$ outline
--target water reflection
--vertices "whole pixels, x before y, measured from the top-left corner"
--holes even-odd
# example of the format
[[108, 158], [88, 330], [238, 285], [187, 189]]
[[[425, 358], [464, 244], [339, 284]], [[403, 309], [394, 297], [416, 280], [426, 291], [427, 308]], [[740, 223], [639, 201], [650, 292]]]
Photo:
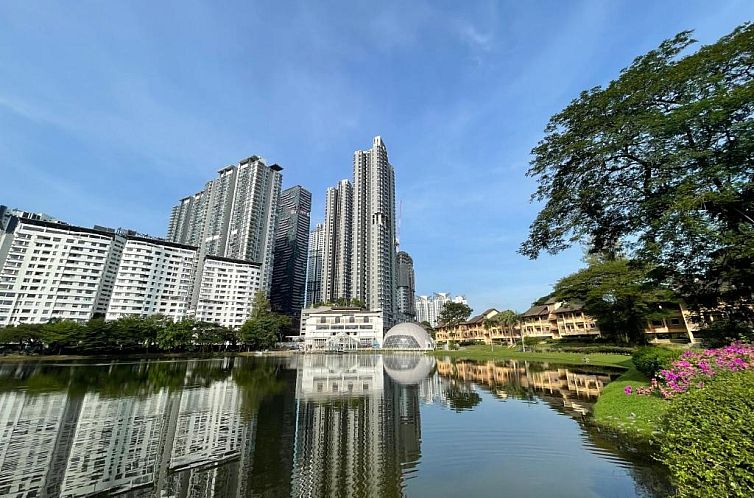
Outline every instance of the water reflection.
[[454, 361], [446, 359], [437, 361], [437, 371], [443, 377], [481, 384], [487, 388], [498, 398], [506, 399], [510, 396], [518, 398], [530, 398], [536, 394], [549, 401], [561, 401], [564, 408], [581, 415], [586, 415], [591, 409], [607, 383], [619, 375], [619, 371], [610, 368], [590, 367], [586, 370], [581, 367], [570, 367], [553, 365], [546, 363], [515, 360], [478, 362], [472, 361]]
[[[561, 415], [542, 413], [517, 422], [520, 427], [532, 429], [528, 442], [502, 430], [484, 429], [483, 439], [477, 439], [479, 426], [459, 418], [469, 415], [503, 419], [502, 402], [491, 405], [489, 399], [542, 399], [572, 414], [591, 405], [613, 374], [609, 371], [573, 369], [521, 362], [493, 363], [453, 362], [415, 354], [371, 355], [367, 354], [311, 355], [276, 358], [233, 357], [209, 360], [49, 364], [39, 363], [0, 364], [0, 496], [83, 496], [120, 493], [130, 497], [364, 496], [441, 495], [449, 492], [449, 474], [436, 473], [447, 466], [468, 475], [488, 468], [492, 451], [503, 462], [515, 462], [521, 474], [538, 469], [554, 450], [541, 435], [540, 421]], [[573, 455], [587, 454], [621, 476], [621, 486], [633, 489], [633, 477], [617, 470], [632, 467], [597, 435], [596, 444], [572, 448]], [[488, 482], [477, 494], [500, 495], [499, 470], [484, 473]], [[558, 424], [564, 436], [582, 438], [579, 426]], [[524, 482], [508, 482], [523, 496]], [[514, 459], [508, 459], [511, 447], [521, 441]], [[586, 458], [573, 456], [574, 465], [581, 465]], [[483, 385], [493, 398], [475, 386]], [[583, 496], [601, 496], [596, 494], [584, 490]], [[617, 487], [606, 487], [613, 496]]]
[[[297, 387], [298, 413], [295, 448], [293, 496], [329, 496], [343, 493], [361, 496], [401, 496], [403, 487], [402, 476], [404, 471], [411, 468], [420, 456], [419, 444], [420, 434], [418, 388], [414, 385], [403, 385], [386, 376], [383, 356], [354, 354], [350, 355], [306, 355], [299, 358]], [[410, 369], [402, 369], [398, 373], [411, 376]]]

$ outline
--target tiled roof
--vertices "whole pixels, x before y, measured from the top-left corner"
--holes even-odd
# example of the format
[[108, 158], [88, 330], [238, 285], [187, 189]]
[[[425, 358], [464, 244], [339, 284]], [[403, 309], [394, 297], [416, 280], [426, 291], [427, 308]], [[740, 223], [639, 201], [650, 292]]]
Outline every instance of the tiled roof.
[[548, 307], [547, 305], [534, 305], [530, 309], [523, 313], [522, 317], [528, 317], [545, 316], [549, 314]]
[[486, 310], [480, 314], [475, 316], [464, 322], [464, 324], [473, 325], [481, 323], [485, 320], [487, 315], [492, 312], [497, 312], [497, 310], [493, 308], [491, 308]]

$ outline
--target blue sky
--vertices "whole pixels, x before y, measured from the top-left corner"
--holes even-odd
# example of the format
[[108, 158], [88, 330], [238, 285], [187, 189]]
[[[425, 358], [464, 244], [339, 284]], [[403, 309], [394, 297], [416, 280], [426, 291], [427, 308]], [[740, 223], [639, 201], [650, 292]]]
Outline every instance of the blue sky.
[[754, 16], [754, 1], [571, 1], [371, 2], [196, 1], [60, 2], [9, 0], [0, 3], [0, 204], [48, 213], [75, 224], [121, 226], [157, 235], [164, 235], [170, 208], [176, 200], [199, 189], [221, 167], [255, 153], [284, 166], [284, 186], [301, 184], [314, 193], [313, 223], [322, 219], [324, 188], [351, 176], [352, 151], [370, 146], [373, 135], [382, 135], [396, 171], [398, 200], [402, 201], [401, 247], [414, 256], [418, 294], [440, 291], [465, 294], [476, 311], [490, 306], [523, 310], [558, 279], [582, 266], [580, 248], [532, 262], [515, 253], [538, 209], [528, 201], [535, 185], [524, 176], [531, 151], [549, 118], [584, 89], [609, 81], [636, 57], [683, 29], [694, 29], [699, 42], [710, 43]]

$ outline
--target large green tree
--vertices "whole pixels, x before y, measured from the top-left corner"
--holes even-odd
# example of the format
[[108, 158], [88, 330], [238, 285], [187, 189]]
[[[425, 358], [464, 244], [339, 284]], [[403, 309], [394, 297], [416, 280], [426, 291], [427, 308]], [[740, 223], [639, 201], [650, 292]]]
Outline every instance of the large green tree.
[[443, 307], [438, 317], [438, 322], [444, 326], [455, 326], [467, 320], [472, 313], [472, 309], [467, 305], [463, 303], [447, 302]]
[[275, 313], [270, 310], [270, 304], [266, 296], [263, 292], [257, 292], [252, 305], [252, 313], [250, 318], [244, 323], [239, 331], [240, 340], [250, 349], [259, 350], [272, 348], [282, 335], [290, 326], [290, 318], [284, 315]]
[[747, 23], [713, 44], [690, 53], [689, 46], [694, 43], [690, 32], [682, 32], [636, 60], [608, 85], [584, 91], [563, 110], [552, 117], [539, 144], [534, 149], [529, 175], [539, 183], [533, 199], [544, 204], [519, 251], [534, 259], [542, 252], [556, 253], [575, 243], [585, 243], [593, 253], [618, 254], [622, 251], [651, 265], [654, 278], [671, 283], [696, 305], [717, 305], [719, 300], [734, 304], [751, 300], [754, 285], [754, 25]]
[[644, 331], [648, 320], [664, 315], [662, 303], [674, 302], [675, 296], [671, 291], [658, 285], [649, 275], [645, 267], [640, 263], [621, 258], [607, 258], [594, 256], [588, 259], [588, 267], [562, 279], [555, 284], [554, 295], [560, 300], [583, 303], [585, 313], [593, 317], [597, 323], [602, 336], [617, 342], [634, 343], [645, 343]]

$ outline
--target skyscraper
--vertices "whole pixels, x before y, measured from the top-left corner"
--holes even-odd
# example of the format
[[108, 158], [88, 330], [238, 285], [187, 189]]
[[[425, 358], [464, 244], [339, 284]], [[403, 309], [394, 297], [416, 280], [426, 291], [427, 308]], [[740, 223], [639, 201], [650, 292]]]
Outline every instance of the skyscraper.
[[341, 180], [336, 187], [327, 188], [324, 227], [324, 239], [322, 281], [322, 292], [324, 301], [334, 301], [341, 298], [350, 299], [352, 295], [351, 288], [352, 240], [353, 188], [349, 180]]
[[273, 309], [293, 317], [297, 316], [303, 306], [306, 281], [307, 254], [309, 237], [310, 214], [312, 198], [311, 193], [300, 186], [295, 186], [283, 191], [280, 198], [274, 250], [272, 283], [270, 297], [270, 302]]
[[316, 303], [323, 301], [322, 288], [323, 255], [324, 249], [324, 224], [317, 224], [314, 230], [311, 231], [309, 242], [308, 262], [307, 269], [306, 302], [306, 306], [310, 307]]
[[167, 239], [173, 242], [198, 246], [203, 254], [256, 262], [262, 265], [262, 289], [269, 293], [272, 273], [274, 235], [282, 178], [281, 167], [276, 164], [269, 166], [259, 156], [252, 156], [218, 171], [218, 177], [208, 182], [203, 190], [182, 200], [171, 210]]
[[399, 322], [406, 322], [415, 321], [416, 317], [415, 298], [415, 277], [413, 265], [413, 261], [409, 254], [404, 251], [399, 251], [396, 257], [396, 287], [397, 309], [398, 314], [397, 318]]
[[380, 136], [373, 138], [373, 145], [369, 150], [355, 151], [353, 162], [354, 177], [353, 192], [353, 206], [351, 276], [351, 297], [362, 300], [370, 310], [382, 310], [385, 327], [391, 327], [396, 321], [395, 296], [396, 292], [395, 277], [396, 250], [395, 189], [394, 169], [388, 160], [387, 150]]
[[415, 302], [416, 320], [419, 322], [427, 321], [433, 327], [437, 326], [438, 322], [438, 318], [445, 304], [449, 302], [467, 304], [466, 299], [462, 296], [453, 297], [448, 293], [439, 292], [429, 296], [424, 295], [416, 298]]

